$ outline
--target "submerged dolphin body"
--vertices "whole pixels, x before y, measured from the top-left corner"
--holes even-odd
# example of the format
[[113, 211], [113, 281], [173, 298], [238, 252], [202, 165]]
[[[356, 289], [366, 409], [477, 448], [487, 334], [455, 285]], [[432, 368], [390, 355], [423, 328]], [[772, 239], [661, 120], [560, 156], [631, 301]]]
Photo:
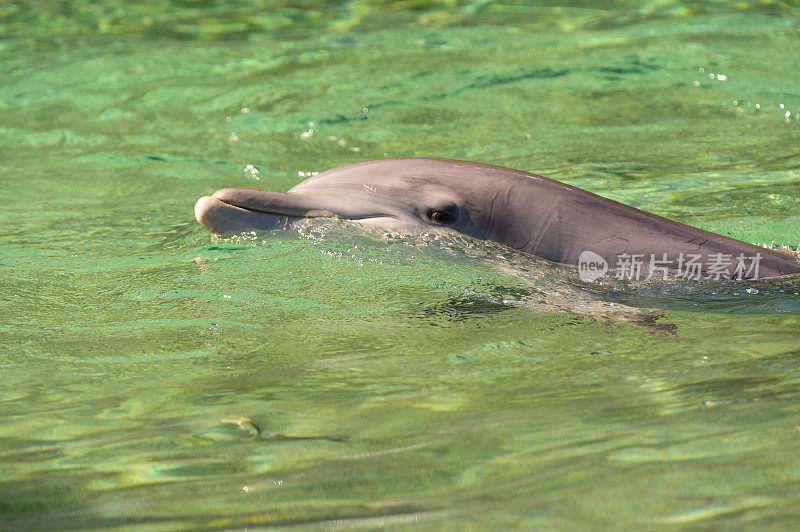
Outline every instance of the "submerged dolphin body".
[[195, 205], [196, 219], [215, 234], [286, 228], [307, 217], [336, 217], [374, 226], [397, 229], [418, 227], [463, 233], [476, 238], [494, 241], [557, 263], [584, 267], [588, 263], [618, 264], [622, 257], [632, 269], [634, 265], [676, 273], [696, 272], [698, 277], [725, 278], [745, 278], [768, 277], [799, 273], [800, 267], [777, 252], [670, 220], [550, 179], [518, 170], [471, 162], [428, 158], [403, 158], [360, 162], [325, 171], [297, 185], [286, 193], [228, 188], [202, 198]]

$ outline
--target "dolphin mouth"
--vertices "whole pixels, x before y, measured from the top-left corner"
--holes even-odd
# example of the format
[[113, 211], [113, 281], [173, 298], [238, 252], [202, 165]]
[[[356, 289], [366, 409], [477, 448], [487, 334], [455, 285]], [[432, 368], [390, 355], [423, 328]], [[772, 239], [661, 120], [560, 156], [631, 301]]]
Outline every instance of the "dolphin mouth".
[[215, 235], [226, 235], [245, 231], [286, 229], [302, 218], [278, 214], [250, 210], [224, 202], [212, 196], [204, 196], [197, 201], [194, 208], [195, 219]]
[[359, 208], [355, 202], [324, 195], [291, 192], [285, 193], [256, 190], [227, 188], [216, 191], [213, 195], [200, 198], [195, 205], [195, 219], [216, 235], [220, 235], [253, 230], [264, 230], [287, 229], [304, 219], [315, 218], [336, 218], [350, 220], [357, 222], [383, 222], [396, 217], [376, 210]]
[[227, 188], [219, 190], [212, 195], [213, 198], [228, 205], [249, 211], [282, 216], [301, 218], [334, 217], [344, 217], [323, 205], [318, 198], [314, 198], [304, 195], [256, 190]]
[[298, 218], [338, 218], [357, 221], [378, 218], [397, 218], [396, 214], [388, 212], [374, 201], [366, 203], [361, 195], [352, 192], [336, 195], [324, 192], [290, 191], [285, 193], [269, 191], [245, 189], [225, 188], [217, 191], [211, 196], [215, 199], [236, 208], [258, 213]]

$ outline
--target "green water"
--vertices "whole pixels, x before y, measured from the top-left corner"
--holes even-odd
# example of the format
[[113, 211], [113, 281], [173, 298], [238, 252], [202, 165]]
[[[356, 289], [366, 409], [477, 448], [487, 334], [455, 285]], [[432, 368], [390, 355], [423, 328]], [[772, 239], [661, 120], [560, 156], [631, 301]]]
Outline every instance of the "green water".
[[[681, 221], [746, 240], [796, 248], [800, 242], [800, 7], [796, 1], [513, 2], [465, 1], [78, 1], [0, 1], [0, 529], [236, 529], [291, 525], [306, 528], [421, 527], [425, 529], [752, 528], [793, 529], [800, 515], [800, 280], [698, 286], [586, 287], [548, 265], [489, 244], [369, 235], [330, 223], [290, 233], [215, 241], [191, 216], [195, 199], [226, 186], [287, 190], [310, 173], [366, 158], [428, 156], [475, 160], [536, 172]], [[665, 312], [657, 327], [597, 313], [611, 302]], [[229, 420], [247, 417], [262, 431], [258, 436]]]

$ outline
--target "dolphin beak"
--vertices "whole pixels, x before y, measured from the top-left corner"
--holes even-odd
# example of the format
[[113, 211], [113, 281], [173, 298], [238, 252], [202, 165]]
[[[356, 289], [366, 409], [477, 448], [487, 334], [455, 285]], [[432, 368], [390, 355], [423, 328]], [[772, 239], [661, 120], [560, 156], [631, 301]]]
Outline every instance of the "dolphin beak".
[[282, 228], [288, 224], [289, 217], [251, 211], [230, 205], [213, 197], [206, 196], [199, 199], [196, 203], [194, 209], [195, 219], [214, 234], [220, 235], [257, 229], [269, 230]]
[[278, 192], [246, 189], [227, 188], [219, 190], [212, 195], [200, 198], [195, 205], [195, 218], [212, 232], [219, 235], [243, 231], [285, 229], [292, 226], [301, 219], [308, 218], [332, 217], [346, 219], [361, 223], [379, 223], [383, 225], [398, 223], [399, 219], [371, 198], [369, 202], [364, 201], [363, 192], [346, 191], [335, 194], [325, 191], [302, 191], [282, 193]]
[[295, 217], [328, 217], [339, 216], [346, 217], [348, 215], [335, 207], [342, 208], [329, 198], [312, 196], [307, 194], [299, 194], [245, 189], [227, 188], [219, 190], [213, 194], [213, 198], [229, 205], [250, 211]]
[[212, 195], [200, 198], [195, 205], [195, 219], [215, 234], [221, 235], [243, 231], [285, 229], [302, 218], [337, 217], [354, 219], [371, 218], [374, 214], [358, 210], [340, 199], [333, 198], [325, 194], [297, 193], [285, 193], [256, 190], [227, 188], [219, 190]]
[[212, 195], [200, 198], [195, 204], [194, 213], [197, 220], [214, 234], [221, 235], [243, 231], [285, 229], [301, 218], [318, 217], [332, 217], [337, 215], [332, 211], [322, 206], [320, 199], [276, 192], [240, 189], [221, 189]]

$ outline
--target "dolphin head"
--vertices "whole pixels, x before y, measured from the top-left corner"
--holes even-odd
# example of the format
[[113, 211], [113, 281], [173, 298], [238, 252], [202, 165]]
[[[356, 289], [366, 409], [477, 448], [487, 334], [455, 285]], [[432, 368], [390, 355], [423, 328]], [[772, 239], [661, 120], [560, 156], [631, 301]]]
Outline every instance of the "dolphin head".
[[228, 188], [219, 190], [209, 197], [203, 197], [195, 204], [195, 215], [198, 221], [215, 234], [225, 234], [248, 230], [266, 230], [288, 228], [305, 218], [334, 217], [383, 228], [421, 228], [445, 231], [455, 231], [479, 238], [491, 238], [492, 207], [505, 197], [509, 187], [508, 178], [503, 173], [516, 172], [483, 164], [437, 159], [410, 158], [406, 159], [388, 159], [356, 163], [325, 171], [299, 184], [285, 193], [266, 191]]

